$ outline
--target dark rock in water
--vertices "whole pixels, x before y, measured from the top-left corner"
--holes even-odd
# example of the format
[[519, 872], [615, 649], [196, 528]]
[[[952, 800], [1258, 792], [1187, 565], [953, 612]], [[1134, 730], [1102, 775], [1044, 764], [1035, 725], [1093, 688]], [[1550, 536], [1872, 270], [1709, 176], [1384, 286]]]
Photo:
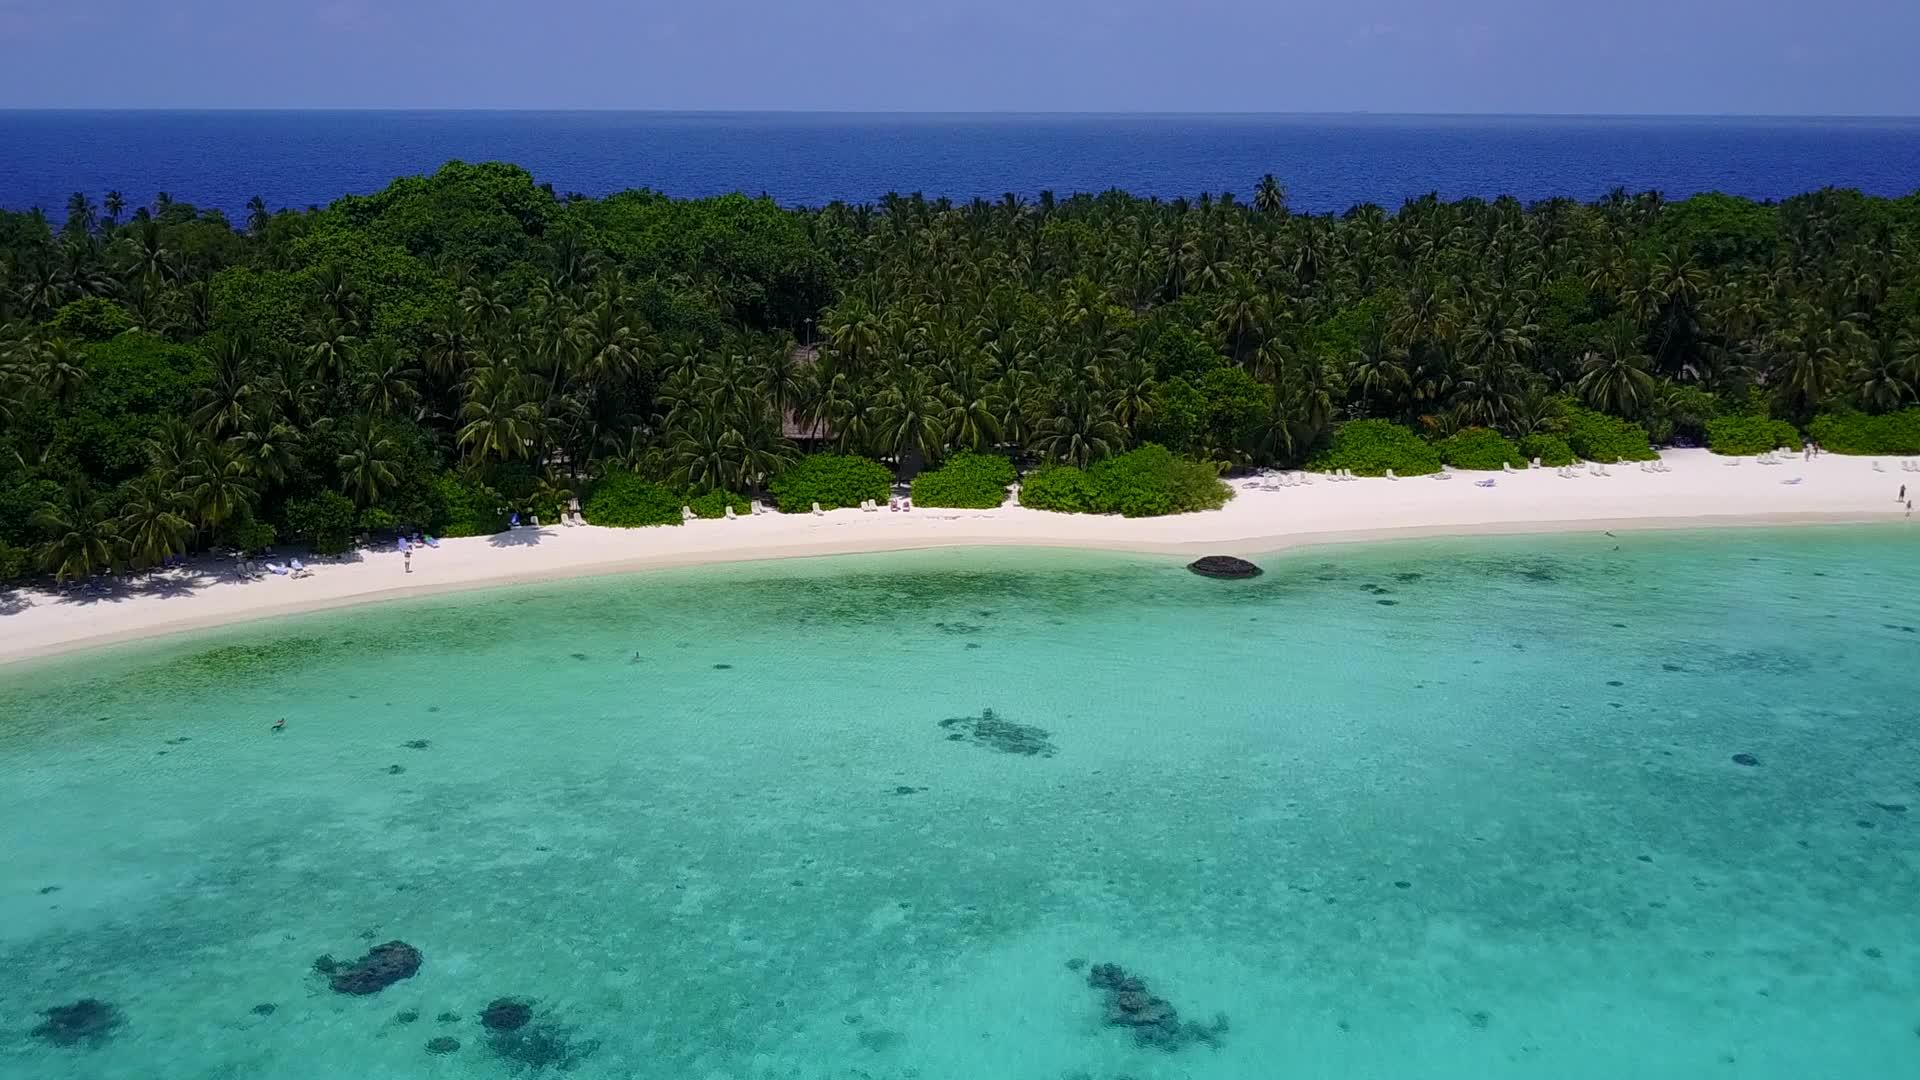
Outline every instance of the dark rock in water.
[[125, 1020], [120, 1011], [110, 1003], [88, 997], [67, 1005], [50, 1008], [44, 1011], [46, 1019], [31, 1031], [34, 1036], [58, 1046], [71, 1047], [82, 1045], [96, 1046], [105, 1042]]
[[1211, 1025], [1189, 1021], [1182, 1023], [1174, 1006], [1165, 1000], [1152, 995], [1144, 981], [1114, 964], [1094, 964], [1088, 974], [1088, 985], [1106, 991], [1105, 1021], [1110, 1025], [1130, 1028], [1138, 1045], [1173, 1051], [1198, 1043], [1217, 1048], [1229, 1025], [1224, 1014], [1217, 1015]]
[[1905, 804], [1896, 804], [1873, 802], [1872, 805], [1881, 810], [1890, 813], [1900, 814], [1908, 812], [1909, 807]]
[[1054, 751], [1049, 733], [1042, 728], [1015, 723], [998, 717], [990, 707], [976, 717], [960, 717], [941, 720], [939, 726], [950, 731], [948, 741], [967, 741], [1005, 753], [1032, 756], [1051, 757]]
[[1380, 599], [1375, 601], [1376, 604], [1380, 606], [1397, 606], [1398, 601], [1387, 599]]
[[436, 1015], [436, 1022], [441, 1023], [456, 1023], [462, 1020], [461, 1014], [450, 1011], [446, 1011]]
[[277, 1005], [273, 1003], [269, 1002], [255, 1005], [251, 1010], [254, 1015], [263, 1016], [271, 1016], [277, 1009]]
[[323, 954], [314, 960], [311, 968], [317, 973], [325, 975], [333, 975], [339, 968], [339, 963], [329, 954]]
[[397, 764], [391, 764], [386, 771], [388, 775], [399, 775], [404, 774], [405, 770], [404, 766]]
[[894, 790], [894, 794], [900, 796], [911, 795], [923, 792], [928, 790], [924, 787], [908, 786], [897, 786]]
[[359, 961], [335, 967], [329, 983], [334, 991], [354, 995], [367, 995], [377, 993], [393, 983], [414, 976], [421, 966], [421, 954], [412, 945], [396, 940], [373, 947]]
[[1199, 575], [1217, 578], [1231, 578], [1235, 579], [1256, 577], [1262, 573], [1261, 568], [1251, 562], [1230, 556], [1212, 555], [1203, 557], [1187, 565], [1190, 571]]
[[428, 1052], [438, 1055], [456, 1052], [460, 1049], [461, 1045], [457, 1039], [445, 1036], [430, 1039], [425, 1045]]
[[1075, 958], [1067, 961], [1066, 966], [1068, 970], [1078, 972], [1086, 967], [1086, 960], [1081, 958]]
[[1747, 767], [1757, 767], [1760, 763], [1759, 759], [1753, 754], [1744, 752], [1734, 754], [1731, 759], [1736, 764]]
[[62, 888], [58, 885], [49, 885], [42, 887], [39, 891], [39, 895], [50, 895], [57, 892]]
[[396, 1022], [402, 1024], [411, 1024], [417, 1021], [420, 1015], [418, 1011], [409, 1009], [399, 1012], [395, 1017]]
[[430, 744], [429, 740], [421, 739], [414, 739], [406, 742], [402, 745], [406, 748], [418, 750], [423, 750], [428, 748]]
[[717, 663], [712, 666], [714, 670], [732, 670], [733, 665], [726, 663]]
[[508, 998], [493, 1000], [481, 1013], [481, 1023], [489, 1030], [497, 1032], [510, 1032], [525, 1026], [532, 1017], [531, 1006], [524, 1002]]

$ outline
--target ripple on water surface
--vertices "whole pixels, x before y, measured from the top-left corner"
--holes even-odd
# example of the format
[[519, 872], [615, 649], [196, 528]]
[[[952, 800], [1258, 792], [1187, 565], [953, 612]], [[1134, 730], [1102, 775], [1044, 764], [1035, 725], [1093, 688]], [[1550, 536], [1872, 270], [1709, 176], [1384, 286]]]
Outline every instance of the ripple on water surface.
[[1456, 541], [1272, 556], [1252, 582], [1199, 579], [1176, 559], [982, 550], [792, 562], [520, 588], [317, 615], [10, 669], [0, 686], [0, 1075], [43, 1080], [564, 1075], [809, 1080], [1149, 1080], [1299, 1077], [1803, 1078], [1920, 1076], [1920, 750], [1915, 741], [1920, 564], [1907, 530]]

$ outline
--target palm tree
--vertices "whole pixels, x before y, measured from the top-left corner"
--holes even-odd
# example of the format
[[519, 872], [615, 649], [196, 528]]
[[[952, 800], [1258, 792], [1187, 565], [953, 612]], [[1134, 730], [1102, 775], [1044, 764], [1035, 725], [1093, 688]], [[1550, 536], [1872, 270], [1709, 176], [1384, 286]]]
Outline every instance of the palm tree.
[[414, 384], [419, 375], [393, 343], [382, 340], [364, 355], [365, 368], [361, 377], [359, 399], [360, 405], [372, 415], [382, 417], [400, 414], [410, 409], [419, 396]]
[[1270, 172], [1264, 175], [1256, 187], [1253, 204], [1256, 211], [1264, 215], [1284, 217], [1288, 209], [1287, 205], [1288, 193]]
[[34, 376], [41, 394], [49, 399], [62, 404], [71, 404], [89, 383], [90, 375], [86, 368], [86, 356], [82, 346], [66, 338], [58, 338], [38, 346], [34, 351]]
[[930, 372], [925, 367], [898, 365], [888, 375], [885, 387], [880, 394], [876, 433], [882, 448], [903, 462], [909, 454], [916, 453], [930, 461], [938, 461], [945, 447], [948, 406]]
[[39, 557], [44, 568], [54, 573], [57, 581], [89, 576], [116, 568], [121, 564], [125, 545], [113, 520], [106, 515], [100, 501], [91, 497], [84, 487], [74, 485], [68, 487], [59, 501], [45, 504], [33, 516], [32, 523], [50, 536], [39, 549]]
[[336, 464], [340, 472], [342, 489], [353, 498], [358, 506], [365, 507], [375, 503], [381, 495], [397, 483], [399, 447], [396, 441], [382, 432], [370, 417], [362, 420], [356, 430], [348, 450], [338, 457]]
[[193, 422], [211, 437], [219, 437], [240, 426], [256, 389], [252, 381], [253, 345], [251, 337], [243, 333], [226, 337], [217, 342], [212, 352], [212, 376], [196, 393]]
[[1870, 352], [1854, 373], [1853, 393], [1860, 406], [1871, 411], [1889, 412], [1897, 410], [1920, 394], [1920, 335], [1910, 331], [1895, 338], [1884, 337], [1874, 343]]
[[1043, 455], [1068, 464], [1083, 466], [1110, 455], [1124, 445], [1125, 432], [1113, 418], [1105, 403], [1096, 397], [1089, 388], [1082, 386], [1074, 389], [1059, 401], [1053, 415], [1039, 425], [1034, 448]]
[[159, 222], [151, 219], [137, 221], [131, 232], [122, 232], [119, 243], [126, 277], [130, 279], [144, 279], [156, 282], [168, 282], [178, 277], [178, 260], [174, 251], [166, 245], [166, 238]]
[[535, 412], [524, 395], [520, 374], [506, 367], [496, 365], [477, 369], [469, 381], [468, 395], [459, 412], [463, 422], [457, 441], [476, 459], [510, 459], [527, 456]]
[[151, 565], [159, 563], [171, 556], [184, 553], [191, 524], [181, 512], [179, 493], [160, 475], [151, 473], [132, 482], [126, 487], [117, 526], [117, 534], [124, 539], [127, 553], [136, 565]]
[[184, 463], [180, 483], [185, 502], [202, 527], [213, 532], [248, 511], [257, 496], [245, 463], [226, 445], [202, 439], [189, 460]]
[[1629, 417], [1638, 416], [1651, 400], [1655, 390], [1655, 380], [1649, 369], [1651, 361], [1641, 349], [1634, 328], [1629, 323], [1616, 323], [1611, 335], [1601, 348], [1584, 354], [1576, 389], [1582, 398], [1595, 408]]
[[247, 217], [247, 233], [257, 239], [264, 236], [271, 222], [271, 214], [263, 198], [256, 194], [246, 203]]
[[97, 211], [89, 196], [83, 192], [73, 192], [67, 201], [67, 216], [64, 230], [71, 234], [81, 236], [88, 236], [94, 232], [97, 222]]
[[231, 440], [231, 444], [248, 473], [269, 484], [283, 483], [298, 467], [300, 451], [304, 440], [299, 430], [286, 421], [275, 406], [263, 399], [254, 399], [239, 420], [238, 428]]
[[1818, 406], [1832, 397], [1843, 381], [1850, 364], [1860, 351], [1864, 336], [1857, 323], [1849, 319], [1822, 321], [1813, 312], [1802, 313], [1801, 325], [1778, 335], [1775, 342], [1776, 363], [1770, 377], [1789, 410], [1803, 416], [1811, 414]]
[[324, 386], [337, 386], [345, 380], [353, 349], [359, 340], [348, 323], [333, 314], [323, 318], [314, 332], [312, 344], [308, 347], [308, 365], [313, 379]]

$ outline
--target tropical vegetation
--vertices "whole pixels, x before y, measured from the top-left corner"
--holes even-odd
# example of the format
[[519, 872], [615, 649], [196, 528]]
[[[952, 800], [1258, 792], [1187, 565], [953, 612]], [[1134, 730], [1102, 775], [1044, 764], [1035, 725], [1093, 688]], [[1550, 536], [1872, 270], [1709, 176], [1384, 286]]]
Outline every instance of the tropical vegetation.
[[[1417, 198], [1396, 209], [1362, 204], [1336, 216], [1295, 213], [1272, 177], [1246, 202], [1225, 194], [1166, 200], [1104, 194], [964, 201], [890, 195], [873, 204], [791, 208], [744, 196], [679, 201], [641, 190], [594, 198], [556, 191], [510, 164], [456, 164], [318, 209], [273, 209], [257, 198], [235, 216], [170, 197], [75, 193], [61, 213], [0, 212], [0, 574], [77, 577], [218, 545], [245, 549], [298, 539], [328, 550], [388, 529], [491, 532], [513, 511], [549, 518], [579, 498], [591, 519], [653, 520], [714, 492], [770, 496], [785, 510], [856, 504], [966, 453], [1002, 455], [1026, 472], [1025, 501], [1117, 505], [1093, 483], [1102, 465], [1153, 444], [1140, 473], [1210, 492], [1200, 470], [1335, 461], [1365, 444], [1416, 472], [1450, 439], [1457, 455], [1496, 436], [1551, 464], [1561, 450], [1603, 462], [1648, 456], [1652, 441], [1703, 441], [1716, 418], [1757, 416], [1809, 430], [1832, 451], [1916, 452], [1909, 411], [1920, 405], [1920, 202], [1827, 189], [1775, 203], [1616, 191], [1594, 202]], [[1132, 511], [1194, 500], [1133, 498]]]
[[919, 474], [911, 483], [911, 498], [916, 505], [930, 507], [989, 509], [1001, 506], [1006, 500], [1009, 488], [1018, 477], [1010, 459], [1003, 455], [961, 451], [937, 469]]

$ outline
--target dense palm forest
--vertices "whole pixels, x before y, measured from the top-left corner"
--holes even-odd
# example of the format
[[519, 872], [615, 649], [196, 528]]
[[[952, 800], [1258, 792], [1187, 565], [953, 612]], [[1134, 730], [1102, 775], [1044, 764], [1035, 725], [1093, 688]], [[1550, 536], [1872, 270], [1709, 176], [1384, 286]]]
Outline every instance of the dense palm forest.
[[1389, 419], [1433, 440], [1481, 427], [1516, 438], [1556, 430], [1575, 403], [1641, 425], [1655, 442], [1697, 440], [1716, 416], [1768, 416], [1804, 427], [1818, 413], [1888, 413], [1914, 405], [1920, 382], [1920, 195], [1890, 201], [1832, 189], [1768, 205], [1713, 194], [1680, 201], [1617, 192], [1596, 203], [1424, 199], [1330, 216], [1295, 215], [1271, 176], [1245, 202], [1229, 195], [1162, 201], [1117, 194], [966, 203], [889, 196], [878, 205], [791, 209], [739, 196], [686, 202], [637, 191], [597, 199], [557, 194], [512, 165], [456, 165], [321, 209], [273, 211], [256, 199], [240, 223], [162, 195], [137, 208], [123, 194], [74, 195], [58, 228], [41, 213], [0, 213], [0, 575], [85, 574], [219, 544], [255, 549], [279, 539], [338, 547], [351, 535], [412, 526], [454, 534], [492, 531], [511, 509], [549, 512], [612, 473], [636, 473], [676, 495], [760, 491], [809, 451], [864, 455], [910, 471], [968, 449], [1083, 466], [1150, 442], [1222, 466], [1303, 462], [1349, 419]]

